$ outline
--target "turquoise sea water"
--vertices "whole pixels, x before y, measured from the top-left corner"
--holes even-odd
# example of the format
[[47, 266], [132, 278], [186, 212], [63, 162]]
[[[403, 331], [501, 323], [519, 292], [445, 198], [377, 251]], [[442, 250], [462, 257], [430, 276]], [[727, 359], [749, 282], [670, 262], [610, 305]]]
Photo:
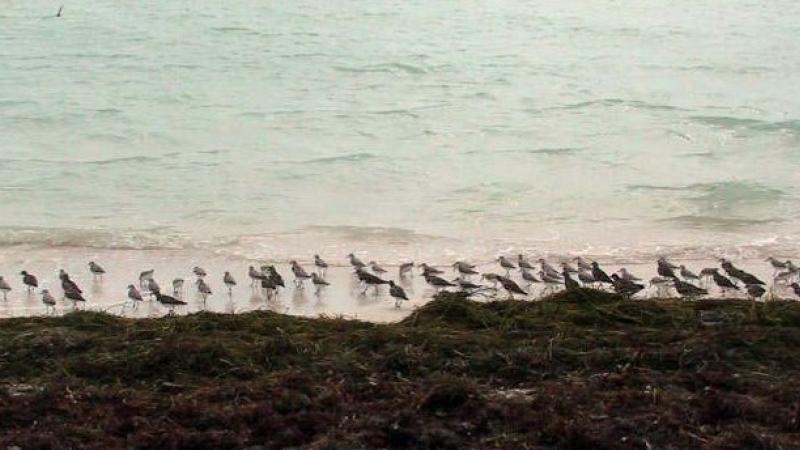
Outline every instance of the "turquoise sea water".
[[72, 0], [65, 3], [63, 17], [52, 18], [59, 6], [48, 1], [9, 1], [0, 10], [0, 246], [18, 245], [137, 249], [195, 248], [253, 258], [284, 257], [363, 248], [390, 258], [429, 254], [488, 256], [510, 250], [628, 254], [647, 259], [655, 253], [789, 255], [800, 250], [800, 3], [787, 1], [520, 2], [232, 1], [211, 5], [180, 1], [123, 2]]

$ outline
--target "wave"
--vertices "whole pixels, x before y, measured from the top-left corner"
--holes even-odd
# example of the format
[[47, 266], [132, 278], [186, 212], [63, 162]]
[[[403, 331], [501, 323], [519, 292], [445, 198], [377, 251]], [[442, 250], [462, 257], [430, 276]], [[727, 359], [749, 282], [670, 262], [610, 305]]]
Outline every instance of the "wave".
[[785, 191], [755, 182], [741, 181], [725, 181], [721, 182], [697, 183], [686, 185], [659, 185], [641, 184], [627, 185], [627, 191], [661, 191], [684, 192], [695, 197], [695, 199], [707, 202], [720, 203], [761, 202], [772, 202], [780, 199], [788, 195]]
[[693, 116], [689, 119], [700, 124], [736, 131], [777, 132], [788, 133], [794, 135], [800, 135], [800, 120], [770, 121], [757, 119], [728, 116]]
[[767, 225], [785, 222], [785, 220], [778, 218], [758, 218], [736, 217], [722, 217], [711, 215], [696, 214], [680, 215], [658, 220], [662, 223], [671, 223], [682, 227], [693, 228], [712, 229], [718, 231], [733, 231], [744, 228], [760, 225]]
[[345, 162], [359, 162], [378, 158], [377, 156], [371, 153], [363, 152], [355, 153], [326, 157], [314, 158], [298, 162], [301, 164], [325, 164]]
[[0, 162], [29, 164], [67, 165], [94, 165], [101, 166], [117, 164], [137, 163], [158, 162], [164, 157], [175, 156], [175, 153], [158, 156], [130, 156], [97, 160], [51, 160], [34, 158], [30, 159], [14, 158], [0, 158]]
[[396, 73], [400, 72], [408, 74], [418, 75], [427, 73], [426, 69], [414, 65], [403, 63], [386, 63], [382, 64], [378, 64], [355, 67], [349, 66], [334, 66], [333, 69], [340, 72], [357, 73]]
[[7, 227], [0, 229], [0, 246], [16, 246], [21, 245], [55, 247], [79, 247], [103, 249], [136, 250], [177, 249], [186, 248], [189, 241], [173, 233], [169, 233], [166, 228], [154, 228], [146, 230], [110, 230], [59, 228], [29, 227]]
[[618, 98], [603, 98], [580, 102], [537, 109], [531, 109], [530, 112], [541, 112], [551, 110], [579, 110], [597, 106], [608, 107], [622, 106], [637, 109], [659, 111], [690, 111], [687, 109], [676, 106], [665, 104], [655, 103], [639, 100], [634, 100]]

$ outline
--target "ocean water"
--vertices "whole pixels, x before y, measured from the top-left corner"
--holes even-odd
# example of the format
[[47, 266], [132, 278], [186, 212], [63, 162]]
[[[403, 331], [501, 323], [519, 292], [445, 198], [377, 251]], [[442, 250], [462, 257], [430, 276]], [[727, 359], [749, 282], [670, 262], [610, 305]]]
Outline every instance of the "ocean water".
[[0, 12], [0, 269], [10, 274], [32, 249], [43, 260], [52, 248], [82, 257], [105, 252], [177, 252], [245, 260], [307, 260], [316, 252], [341, 265], [350, 250], [390, 264], [409, 259], [445, 262], [457, 257], [486, 261], [503, 252], [549, 255], [580, 254], [620, 261], [646, 261], [662, 253], [685, 259], [785, 257], [800, 253], [800, 4], [789, 0], [720, 2], [705, 0], [527, 2], [233, 1], [208, 6], [197, 2], [69, 0], [60, 19], [53, 2], [11, 0]]

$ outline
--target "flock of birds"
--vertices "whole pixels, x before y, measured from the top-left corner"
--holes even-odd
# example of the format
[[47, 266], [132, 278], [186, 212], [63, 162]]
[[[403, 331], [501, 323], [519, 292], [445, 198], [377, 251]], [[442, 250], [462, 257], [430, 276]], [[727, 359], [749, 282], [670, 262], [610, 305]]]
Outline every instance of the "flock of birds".
[[[471, 295], [488, 295], [503, 291], [512, 298], [516, 295], [531, 296], [533, 284], [543, 284], [541, 295], [550, 294], [560, 289], [573, 290], [583, 287], [613, 291], [628, 298], [637, 294], [647, 287], [644, 281], [623, 267], [610, 275], [596, 262], [577, 257], [570, 261], [560, 262], [560, 271], [544, 259], [538, 259], [538, 266], [519, 254], [516, 260], [501, 255], [496, 261], [504, 273], [480, 272], [476, 265], [463, 261], [452, 263], [450, 277], [445, 270], [423, 263], [416, 266], [427, 284], [437, 292], [443, 289], [453, 288]], [[676, 265], [660, 257], [656, 263], [657, 276], [649, 280], [649, 285], [654, 287], [660, 297], [672, 296], [672, 290], [682, 297], [691, 299], [707, 295], [712, 284], [717, 286], [723, 297], [734, 291], [742, 291], [753, 300], [763, 298], [768, 292], [766, 283], [754, 275], [736, 267], [727, 259], [719, 259], [720, 267], [705, 268], [696, 274], [683, 265]], [[401, 284], [409, 281], [413, 276], [414, 262], [400, 264], [398, 271], [399, 283], [389, 278], [387, 270], [373, 260], [366, 264], [352, 253], [347, 256], [354, 275], [362, 287], [362, 295], [372, 288], [377, 295], [381, 286], [388, 285], [390, 295], [398, 309], [409, 298]], [[134, 309], [148, 297], [165, 306], [172, 315], [176, 307], [188, 304], [183, 298], [185, 279], [177, 278], [172, 281], [172, 295], [165, 294], [155, 278], [155, 270], [142, 271], [138, 278], [138, 287], [131, 283], [127, 288], [127, 298]], [[286, 285], [283, 278], [274, 265], [264, 265], [259, 268], [250, 265], [248, 272], [251, 288], [263, 292], [267, 299], [274, 299]], [[329, 265], [318, 255], [314, 255], [314, 270], [309, 271], [296, 261], [290, 262], [295, 289], [304, 289], [306, 281], [314, 286], [316, 296], [331, 283], [325, 278]], [[800, 269], [790, 261], [782, 261], [772, 257], [767, 259], [773, 269], [772, 289], [784, 288], [800, 298]], [[71, 301], [74, 308], [86, 301], [78, 284], [62, 269], [59, 273], [64, 300]], [[194, 286], [204, 303], [212, 293], [205, 269], [195, 266], [192, 271], [195, 276]], [[40, 286], [37, 277], [26, 271], [21, 271], [22, 282], [30, 296]], [[48, 289], [42, 289], [40, 295], [47, 312], [55, 311], [56, 299]], [[90, 261], [88, 268], [95, 281], [101, 283], [106, 272], [99, 264]], [[221, 279], [230, 296], [237, 283], [232, 274], [226, 271]], [[0, 275], [0, 291], [5, 301], [13, 287]]]

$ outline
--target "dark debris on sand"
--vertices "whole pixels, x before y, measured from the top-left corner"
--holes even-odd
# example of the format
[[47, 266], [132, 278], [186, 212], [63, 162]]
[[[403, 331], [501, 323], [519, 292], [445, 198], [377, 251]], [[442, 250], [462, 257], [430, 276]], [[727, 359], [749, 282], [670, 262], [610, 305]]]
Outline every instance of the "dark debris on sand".
[[[0, 321], [0, 448], [57, 448], [268, 449], [291, 448], [336, 449], [382, 448], [629, 449], [800, 449], [800, 304], [778, 302], [761, 304], [733, 300], [694, 302], [674, 300], [631, 301], [595, 291], [579, 290], [536, 302], [510, 301], [475, 303], [457, 294], [443, 294], [399, 323], [382, 325], [334, 318], [309, 319], [264, 312], [230, 315], [200, 313], [182, 317], [136, 320], [83, 311], [56, 318], [19, 318]], [[710, 311], [718, 317], [713, 325], [703, 325], [699, 316]]]

